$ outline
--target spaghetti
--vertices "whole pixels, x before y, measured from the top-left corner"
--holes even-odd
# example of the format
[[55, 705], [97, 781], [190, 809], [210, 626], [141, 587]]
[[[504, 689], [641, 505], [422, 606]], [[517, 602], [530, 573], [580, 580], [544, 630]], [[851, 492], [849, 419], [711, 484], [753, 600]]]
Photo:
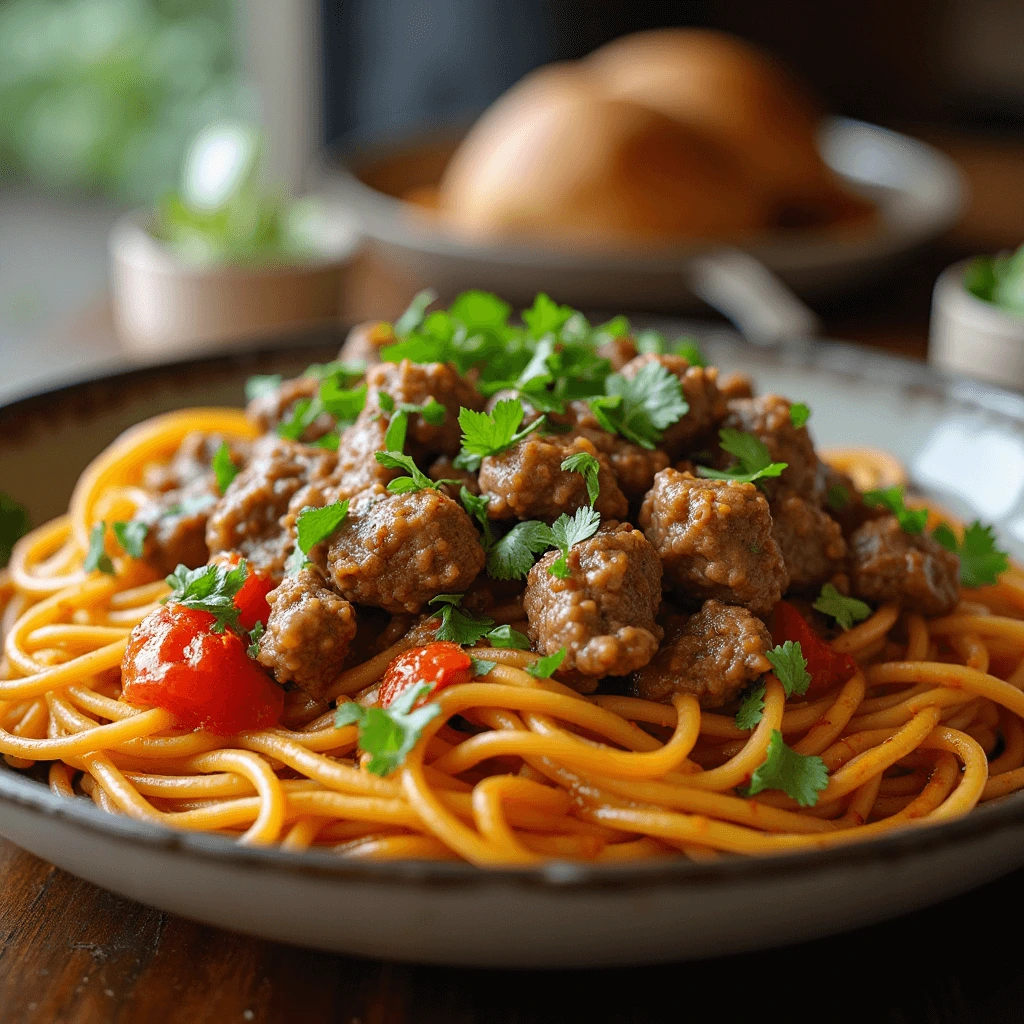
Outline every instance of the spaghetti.
[[[335, 727], [332, 709], [304, 723], [225, 736], [176, 729], [170, 712], [133, 705], [121, 697], [120, 667], [132, 629], [159, 606], [169, 589], [142, 562], [115, 554], [114, 576], [85, 571], [83, 564], [96, 521], [131, 518], [144, 499], [139, 483], [145, 465], [168, 459], [188, 433], [198, 430], [249, 440], [256, 432], [240, 411], [199, 408], [156, 418], [130, 431], [94, 461], [77, 484], [68, 513], [22, 538], [0, 580], [4, 653], [0, 683], [0, 753], [17, 769], [48, 761], [50, 788], [68, 799], [86, 795], [105, 811], [180, 829], [216, 832], [251, 844], [279, 844], [286, 849], [329, 848], [348, 858], [462, 859], [481, 866], [530, 865], [551, 857], [621, 863], [679, 853], [698, 860], [725, 854], [759, 855], [830, 847], [967, 814], [981, 802], [1024, 788], [1024, 573], [1013, 567], [995, 585], [973, 590], [952, 614], [929, 620], [884, 604], [832, 644], [858, 661], [854, 676], [805, 700], [788, 699], [778, 678], [768, 675], [761, 721], [749, 732], [683, 693], [667, 704], [610, 694], [588, 696], [525, 671], [539, 655], [509, 648], [476, 647], [472, 656], [495, 664], [485, 676], [449, 687], [435, 697], [440, 708], [398, 770], [384, 778], [363, 769], [356, 725]], [[815, 806], [806, 808], [777, 790], [744, 797], [738, 791], [765, 760], [775, 731], [799, 754], [819, 756], [830, 774]], [[370, 704], [384, 668], [412, 641], [401, 637], [386, 650], [341, 675], [333, 695]], [[873, 453], [842, 452], [844, 471], [874, 481], [893, 464]]]

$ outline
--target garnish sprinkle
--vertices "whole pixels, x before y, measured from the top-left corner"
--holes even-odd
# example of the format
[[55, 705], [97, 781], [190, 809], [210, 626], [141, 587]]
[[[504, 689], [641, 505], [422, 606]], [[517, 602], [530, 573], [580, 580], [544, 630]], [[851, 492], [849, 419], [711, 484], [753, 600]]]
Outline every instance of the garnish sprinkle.
[[211, 467], [214, 473], [219, 493], [223, 495], [228, 487], [239, 472], [239, 468], [232, 461], [230, 449], [226, 441], [223, 441], [213, 457]]
[[490, 673], [496, 666], [497, 662], [470, 657], [471, 665], [471, 669], [474, 677], [484, 677]]
[[766, 759], [754, 772], [744, 795], [750, 797], [768, 789], [782, 790], [801, 806], [810, 807], [818, 802], [818, 794], [828, 786], [828, 771], [821, 757], [799, 754], [786, 745], [780, 730], [773, 730], [767, 749]]
[[485, 551], [489, 551], [493, 543], [493, 533], [488, 515], [489, 499], [483, 496], [473, 494], [464, 484], [460, 489], [459, 495], [461, 503], [468, 514], [479, 522], [483, 533], [483, 544]]
[[576, 544], [587, 539], [596, 533], [600, 525], [601, 517], [592, 507], [583, 506], [571, 518], [564, 513], [555, 520], [550, 530], [554, 545], [560, 550], [561, 556], [547, 568], [550, 574], [563, 579], [569, 575], [567, 560], [570, 549]]
[[811, 682], [811, 677], [807, 670], [807, 660], [804, 658], [800, 642], [787, 641], [765, 653], [767, 658], [771, 662], [776, 676], [783, 685], [787, 698], [796, 695], [801, 696], [805, 694]]
[[428, 604], [440, 606], [441, 625], [433, 638], [438, 641], [449, 641], [464, 646], [472, 646], [485, 639], [491, 642], [492, 646], [528, 649], [530, 643], [524, 636], [506, 625], [495, 628], [493, 619], [486, 616], [474, 616], [461, 608], [463, 594], [441, 594], [431, 599]]
[[488, 552], [486, 568], [488, 573], [493, 579], [502, 580], [520, 579], [526, 576], [534, 564], [535, 556], [544, 552], [554, 545], [551, 528], [542, 522], [531, 520], [527, 520], [517, 524], [506, 534], [493, 543]]
[[997, 583], [1000, 575], [1010, 567], [1008, 554], [998, 548], [993, 528], [976, 520], [964, 530], [962, 540], [958, 541], [953, 530], [945, 522], [938, 525], [932, 533], [933, 538], [946, 549], [958, 555], [960, 562], [960, 584], [968, 589]]
[[810, 408], [804, 403], [793, 403], [790, 408], [790, 420], [793, 427], [798, 429], [805, 426], [810, 416]]
[[99, 521], [93, 527], [89, 535], [89, 547], [83, 565], [84, 571], [91, 572], [96, 570], [109, 575], [115, 575], [115, 570], [112, 561], [105, 551], [105, 539], [106, 525], [105, 521]]
[[192, 570], [180, 563], [171, 575], [166, 577], [166, 582], [171, 588], [171, 593], [163, 602], [173, 601], [193, 609], [209, 612], [216, 618], [211, 628], [214, 633], [222, 633], [227, 626], [238, 632], [242, 632], [239, 626], [239, 611], [234, 602], [235, 597], [245, 582], [248, 575], [247, 562], [242, 558], [237, 566], [231, 567], [219, 564], [211, 564]]
[[396, 477], [388, 483], [387, 490], [393, 494], [403, 494], [425, 489], [439, 489], [446, 484], [458, 485], [461, 481], [453, 479], [432, 480], [419, 469], [412, 457], [395, 450], [375, 452], [376, 461], [386, 468], [403, 470], [409, 475]]
[[745, 694], [735, 717], [736, 727], [743, 730], [752, 730], [762, 719], [764, 707], [765, 682], [754, 684]]
[[894, 485], [888, 488], [865, 491], [862, 498], [868, 506], [885, 508], [895, 516], [904, 532], [913, 535], [921, 534], [927, 522], [928, 512], [926, 508], [911, 510], [906, 507], [903, 485]]
[[508, 399], [497, 402], [491, 415], [464, 408], [460, 409], [459, 422], [462, 429], [462, 450], [455, 461], [456, 467], [477, 470], [482, 457], [495, 455], [515, 445], [529, 434], [543, 425], [545, 417], [540, 417], [522, 430], [518, 429], [525, 415], [522, 404], [519, 400]]
[[144, 544], [149, 528], [147, 524], [136, 520], [129, 521], [116, 521], [112, 523], [111, 527], [116, 539], [123, 550], [132, 558], [139, 559], [143, 558]]
[[248, 634], [249, 643], [247, 647], [247, 655], [254, 660], [258, 658], [260, 642], [265, 632], [265, 627], [263, 622], [258, 620]]
[[583, 476], [586, 484], [590, 505], [594, 506], [600, 494], [600, 486], [599, 482], [600, 464], [596, 457], [585, 452], [579, 452], [568, 457], [561, 463], [560, 470], [578, 472]]
[[777, 478], [787, 467], [789, 463], [772, 461], [770, 452], [764, 442], [752, 434], [729, 428], [724, 428], [719, 431], [720, 445], [723, 450], [735, 456], [738, 461], [736, 468], [722, 471], [703, 466], [697, 467], [697, 474], [704, 478], [734, 481], [740, 483], [751, 483], [767, 478]]
[[833, 618], [842, 629], [848, 630], [857, 622], [867, 619], [871, 614], [871, 607], [864, 602], [854, 598], [845, 596], [838, 592], [834, 585], [830, 583], [826, 583], [812, 606], [816, 610]]
[[563, 662], [567, 653], [566, 648], [562, 646], [560, 650], [551, 655], [540, 658], [535, 662], [525, 667], [525, 671], [536, 678], [541, 679], [549, 679]]
[[665, 429], [683, 417], [689, 410], [689, 405], [683, 396], [679, 379], [658, 362], [653, 360], [641, 366], [634, 378], [628, 378], [620, 374], [610, 374], [605, 381], [605, 395], [590, 399], [590, 407], [602, 427], [650, 450], [654, 450], [662, 438]]
[[503, 625], [491, 630], [486, 637], [493, 647], [523, 650], [529, 650], [530, 645], [529, 640], [525, 635], [508, 625]]
[[298, 573], [308, 562], [308, 555], [313, 546], [331, 536], [347, 516], [350, 501], [346, 499], [318, 508], [307, 506], [300, 511], [296, 520], [296, 528], [297, 540], [295, 549], [289, 557], [285, 569], [290, 574]]

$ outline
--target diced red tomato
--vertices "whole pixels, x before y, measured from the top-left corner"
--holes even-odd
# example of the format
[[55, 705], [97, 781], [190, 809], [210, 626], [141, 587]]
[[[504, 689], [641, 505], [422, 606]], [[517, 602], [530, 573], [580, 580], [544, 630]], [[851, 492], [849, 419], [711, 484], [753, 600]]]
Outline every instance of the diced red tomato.
[[781, 601], [775, 606], [774, 617], [773, 640], [777, 645], [787, 641], [799, 642], [812, 680], [807, 692], [811, 694], [824, 691], [848, 681], [858, 669], [852, 655], [834, 650], [812, 627], [793, 605], [785, 601]]
[[379, 699], [382, 706], [388, 706], [409, 686], [421, 682], [433, 683], [432, 696], [445, 687], [468, 682], [472, 676], [472, 660], [458, 644], [445, 641], [435, 641], [424, 646], [411, 649], [396, 657], [388, 667], [379, 689]]
[[[247, 565], [247, 577], [239, 592], [235, 595], [234, 602], [240, 612], [239, 623], [245, 630], [253, 630], [257, 621], [267, 624], [270, 614], [270, 607], [266, 599], [268, 593], [276, 587], [276, 582], [268, 575], [253, 569], [251, 565]], [[238, 565], [242, 558], [237, 552], [226, 552], [215, 556], [212, 561], [232, 568]]]
[[270, 727], [278, 722], [283, 710], [283, 691], [261, 667], [248, 656], [243, 639], [229, 630], [215, 634], [211, 628], [216, 620], [212, 614], [171, 603], [151, 612], [131, 633], [122, 664], [122, 690], [124, 698], [132, 703], [163, 708], [173, 713], [179, 728], [203, 728], [220, 735]]

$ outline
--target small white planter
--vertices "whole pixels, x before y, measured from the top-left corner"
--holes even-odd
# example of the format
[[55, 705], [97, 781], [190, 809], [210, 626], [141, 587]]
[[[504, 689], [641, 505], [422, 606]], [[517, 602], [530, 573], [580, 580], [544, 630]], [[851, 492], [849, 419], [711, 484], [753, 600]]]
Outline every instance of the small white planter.
[[977, 297], [965, 289], [963, 284], [965, 272], [971, 260], [964, 260], [946, 269], [937, 280], [933, 294], [930, 333], [929, 358], [932, 363], [942, 369], [1024, 390], [1024, 316], [1015, 315]]
[[334, 232], [329, 254], [305, 263], [254, 267], [189, 265], [176, 257], [172, 250], [149, 234], [144, 215], [130, 215], [120, 220], [113, 228], [108, 242], [112, 263], [112, 287], [116, 328], [126, 348], [141, 353], [200, 348], [286, 331], [337, 318], [340, 310], [342, 271], [358, 247], [358, 233], [344, 225]]

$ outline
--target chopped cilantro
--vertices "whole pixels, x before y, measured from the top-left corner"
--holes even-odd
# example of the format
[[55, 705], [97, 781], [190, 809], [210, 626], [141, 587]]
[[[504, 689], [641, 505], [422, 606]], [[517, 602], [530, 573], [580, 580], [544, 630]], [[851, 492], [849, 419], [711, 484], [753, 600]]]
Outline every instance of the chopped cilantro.
[[522, 318], [533, 338], [540, 339], [545, 335], [557, 333], [575, 313], [572, 307], [560, 305], [543, 293], [538, 293], [531, 308], [523, 311]]
[[837, 512], [841, 511], [849, 505], [852, 500], [852, 496], [850, 491], [845, 485], [838, 483], [833, 483], [828, 487], [826, 500], [830, 509]]
[[295, 402], [291, 408], [288, 415], [277, 424], [277, 433], [281, 438], [297, 442], [301, 440], [306, 431], [324, 411], [319, 401], [309, 398], [302, 398]]
[[656, 361], [651, 361], [640, 368], [635, 377], [629, 379], [621, 374], [610, 374], [605, 381], [605, 395], [590, 400], [591, 409], [603, 428], [611, 432], [615, 432], [652, 451], [662, 439], [664, 429], [681, 419], [690, 409], [682, 393], [679, 379]]
[[863, 601], [840, 594], [832, 583], [826, 583], [812, 606], [816, 610], [833, 618], [840, 627], [845, 630], [852, 628], [853, 624], [867, 619], [871, 614], [871, 607]]
[[89, 547], [82, 567], [88, 572], [97, 571], [110, 575], [115, 575], [115, 570], [112, 562], [105, 550], [105, 539], [106, 525], [105, 521], [99, 521], [93, 527], [89, 535]]
[[783, 462], [773, 462], [768, 447], [755, 435], [728, 428], [719, 431], [720, 445], [723, 450], [736, 457], [737, 463], [735, 468], [723, 471], [701, 466], [697, 468], [697, 474], [705, 478], [734, 481], [740, 483], [751, 483], [767, 478], [779, 477], [789, 464]]
[[500, 648], [507, 648], [521, 650], [529, 650], [529, 639], [523, 634], [507, 625], [503, 625], [493, 629], [487, 634], [487, 638], [493, 647]]
[[403, 453], [407, 435], [408, 423], [408, 415], [404, 412], [399, 412], [392, 415], [385, 436], [385, 447], [388, 452]]
[[627, 317], [623, 315], [618, 315], [603, 324], [595, 326], [593, 330], [594, 344], [599, 345], [618, 338], [630, 336], [631, 326]]
[[983, 525], [977, 519], [964, 530], [962, 540], [958, 541], [953, 530], [945, 522], [938, 525], [932, 533], [933, 538], [948, 550], [958, 555], [960, 562], [960, 582], [963, 587], [972, 588], [995, 584], [1001, 574], [1009, 568], [1009, 556], [997, 547], [997, 541], [992, 527]]
[[634, 340], [638, 352], [642, 354], [673, 354], [683, 357], [691, 366], [706, 368], [709, 364], [707, 359], [693, 338], [684, 337], [678, 338], [674, 343], [670, 343], [662, 333], [655, 330], [645, 330], [637, 334]]
[[364, 708], [356, 702], [348, 701], [339, 705], [335, 713], [335, 728], [358, 724], [358, 742], [360, 749], [371, 755], [366, 769], [379, 776], [389, 775], [403, 764], [407, 755], [415, 746], [427, 724], [441, 712], [438, 703], [428, 702], [413, 710], [415, 703], [431, 692], [433, 684], [420, 682], [405, 688], [397, 698], [387, 707]]
[[691, 339], [681, 338], [676, 341], [673, 351], [673, 353], [682, 357], [692, 366], [702, 368], [706, 368], [709, 364], [706, 357], [695, 341]]
[[810, 408], [804, 403], [793, 403], [790, 408], [790, 420], [793, 427], [798, 429], [805, 426], [810, 416]]
[[249, 401], [267, 396], [275, 391], [282, 383], [282, 374], [271, 374], [269, 375], [255, 375], [247, 379], [245, 386], [245, 396]]
[[599, 475], [600, 469], [600, 464], [596, 457], [585, 452], [580, 452], [566, 458], [561, 464], [560, 468], [564, 471], [578, 472], [584, 477], [591, 506], [595, 505], [600, 493]]
[[562, 647], [559, 651], [551, 655], [539, 658], [536, 662], [526, 667], [525, 671], [536, 678], [541, 679], [548, 679], [555, 673], [566, 657], [566, 648]]
[[489, 550], [493, 543], [493, 533], [488, 515], [489, 499], [484, 496], [474, 494], [463, 484], [459, 493], [460, 501], [467, 513], [478, 521], [482, 530], [485, 550]]
[[180, 563], [173, 573], [165, 578], [171, 589], [171, 594], [163, 600], [179, 603], [187, 607], [208, 612], [216, 618], [211, 628], [214, 633], [221, 633], [227, 626], [239, 633], [239, 610], [234, 603], [234, 599], [248, 576], [247, 563], [243, 558], [236, 567], [230, 567], [220, 564], [211, 564], [192, 570]]
[[601, 522], [600, 515], [591, 507], [584, 505], [571, 518], [564, 513], [552, 524], [551, 534], [554, 545], [560, 550], [561, 556], [547, 568], [550, 574], [563, 579], [570, 575], [567, 560], [570, 549], [576, 544], [587, 539], [597, 532]]
[[550, 526], [538, 521], [530, 520], [518, 523], [506, 534], [495, 542], [489, 549], [487, 559], [487, 572], [492, 578], [500, 580], [520, 579], [526, 576], [534, 564], [535, 556], [545, 551], [555, 544]]
[[321, 382], [333, 377], [341, 387], [347, 386], [360, 378], [365, 374], [367, 368], [365, 361], [356, 361], [348, 362], [335, 360], [327, 363], [310, 365], [303, 371], [303, 376], [311, 377]]
[[214, 472], [219, 493], [223, 495], [230, 484], [237, 475], [240, 469], [232, 461], [230, 449], [226, 441], [223, 441], [212, 459], [211, 467]]
[[321, 383], [319, 391], [319, 400], [324, 410], [334, 417], [337, 423], [344, 426], [353, 424], [365, 405], [367, 394], [367, 385], [364, 383], [352, 388], [343, 387], [338, 378], [331, 375]]
[[449, 641], [464, 646], [472, 646], [486, 636], [494, 626], [494, 620], [485, 616], [476, 617], [460, 608], [464, 594], [440, 594], [428, 601], [431, 606], [440, 606], [441, 625], [435, 633], [434, 639], [440, 641]]
[[471, 662], [472, 672], [474, 677], [485, 677], [496, 667], [497, 663], [493, 661], [471, 657]]
[[906, 508], [903, 485], [894, 485], [888, 488], [865, 491], [863, 497], [864, 501], [868, 506], [884, 508], [896, 516], [903, 531], [914, 536], [922, 533], [927, 522], [928, 512], [926, 508], [911, 510]]
[[126, 521], [117, 521], [112, 523], [111, 528], [121, 548], [132, 558], [139, 559], [143, 558], [144, 544], [149, 528], [147, 524], [136, 520]]
[[320, 508], [304, 507], [299, 513], [296, 520], [297, 545], [288, 559], [286, 569], [290, 575], [297, 573], [307, 564], [309, 552], [315, 545], [331, 536], [347, 516], [350, 501], [346, 499]]
[[801, 755], [786, 745], [780, 730], [773, 730], [768, 746], [766, 759], [755, 771], [744, 795], [753, 796], [767, 789], [782, 790], [801, 806], [814, 806], [818, 800], [818, 794], [828, 785], [828, 772], [821, 757]]
[[[525, 414], [521, 401], [509, 399], [497, 402], [492, 414], [461, 408], [459, 415], [459, 422], [462, 429], [462, 450], [459, 458], [467, 464], [455, 463], [462, 468], [478, 469], [480, 458], [497, 454], [515, 445], [529, 434], [543, 425], [545, 417], [541, 417], [522, 430], [517, 430]], [[475, 460], [475, 465], [468, 464]]]
[[736, 727], [743, 730], [751, 730], [761, 721], [764, 708], [765, 683], [754, 684], [745, 694], [735, 717]]
[[437, 298], [436, 292], [426, 288], [415, 295], [407, 308], [394, 324], [394, 332], [396, 336], [402, 339], [421, 326], [425, 318], [427, 309]]
[[30, 522], [27, 510], [4, 491], [0, 491], [0, 568], [6, 566], [10, 558], [11, 553], [16, 542], [30, 530]]
[[260, 642], [266, 630], [263, 622], [258, 620], [252, 629], [248, 631], [248, 635], [249, 643], [247, 647], [247, 653], [250, 658], [257, 659], [259, 652]]
[[803, 654], [800, 642], [787, 641], [765, 653], [767, 658], [771, 662], [776, 676], [783, 685], [787, 698], [796, 695], [801, 696], [805, 694], [811, 682], [811, 677], [807, 670], [807, 662]]
[[337, 451], [340, 443], [340, 438], [339, 433], [333, 429], [316, 440], [309, 443], [309, 446], [313, 448], [319, 448], [332, 451]]
[[446, 484], [458, 485], [461, 481], [450, 479], [432, 480], [419, 469], [412, 457], [403, 454], [399, 451], [388, 450], [375, 452], [376, 461], [386, 468], [404, 470], [408, 475], [398, 477], [388, 482], [387, 489], [391, 494], [401, 494], [426, 489], [439, 489]]

